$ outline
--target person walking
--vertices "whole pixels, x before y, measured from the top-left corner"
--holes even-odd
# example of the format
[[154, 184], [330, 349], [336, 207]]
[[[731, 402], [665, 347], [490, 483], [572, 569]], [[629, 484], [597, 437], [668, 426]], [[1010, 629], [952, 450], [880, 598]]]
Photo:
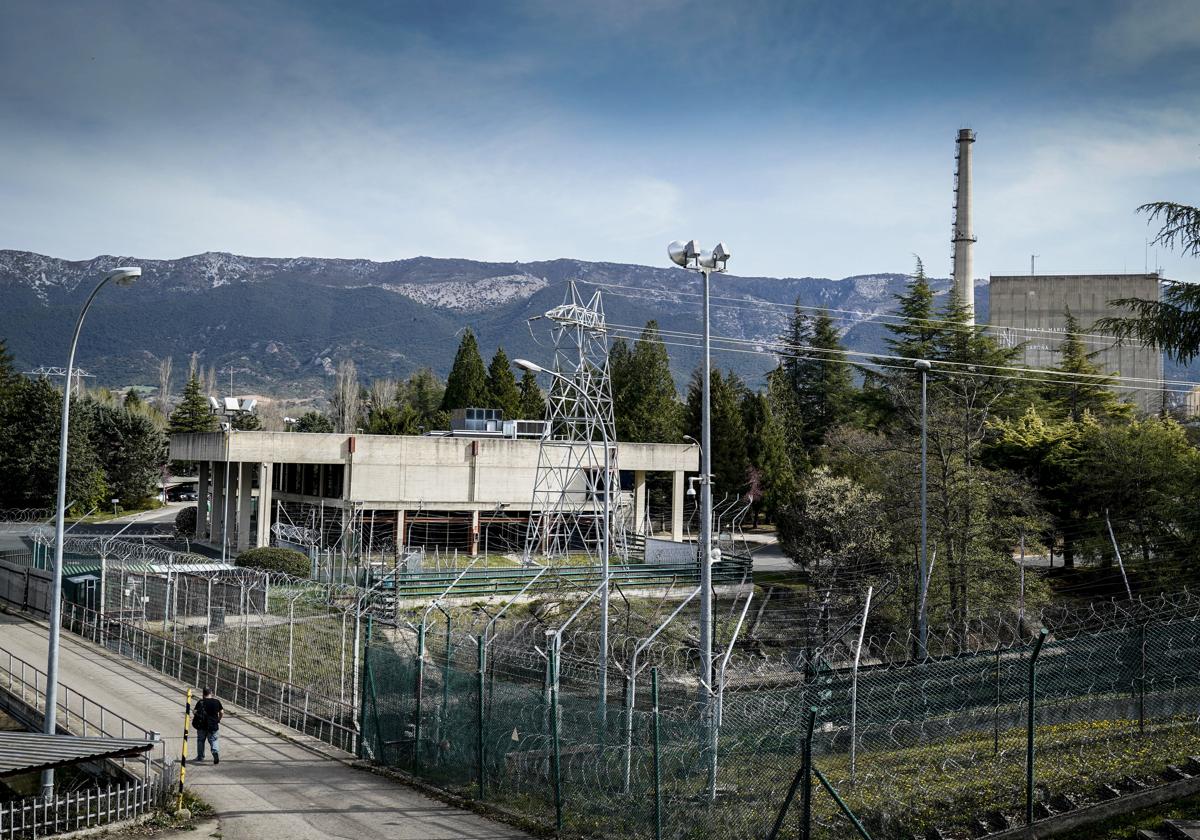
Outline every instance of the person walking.
[[202, 692], [202, 698], [197, 704], [193, 715], [192, 724], [196, 731], [197, 745], [197, 762], [204, 761], [205, 745], [207, 743], [211, 750], [214, 766], [220, 763], [218, 732], [220, 722], [223, 716], [223, 706], [219, 700], [212, 696], [212, 690], [206, 686]]

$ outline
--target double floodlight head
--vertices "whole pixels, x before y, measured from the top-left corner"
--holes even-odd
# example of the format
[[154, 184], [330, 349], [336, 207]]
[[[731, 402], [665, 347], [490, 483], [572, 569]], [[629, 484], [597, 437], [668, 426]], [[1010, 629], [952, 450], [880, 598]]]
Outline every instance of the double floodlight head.
[[686, 242], [674, 241], [668, 247], [668, 253], [671, 260], [678, 266], [693, 270], [722, 272], [726, 270], [727, 262], [732, 255], [725, 244], [721, 242], [710, 252], [700, 248], [695, 239]]
[[230, 415], [250, 413], [254, 410], [257, 404], [257, 399], [249, 399], [239, 403], [238, 399], [234, 397], [225, 397], [220, 401], [216, 397], [210, 396], [209, 401], [212, 413]]
[[133, 265], [127, 265], [104, 272], [104, 282], [107, 283], [110, 279], [119, 286], [128, 286], [133, 284], [133, 281], [142, 276], [142, 270], [139, 266]]

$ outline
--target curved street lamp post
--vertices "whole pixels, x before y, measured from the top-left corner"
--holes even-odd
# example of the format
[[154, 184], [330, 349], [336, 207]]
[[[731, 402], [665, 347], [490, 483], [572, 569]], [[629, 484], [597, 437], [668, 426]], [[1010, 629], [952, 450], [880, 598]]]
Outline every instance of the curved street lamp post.
[[[123, 286], [132, 284], [142, 273], [141, 267], [127, 266], [109, 270], [90, 294], [80, 312], [74, 329], [66, 371], [61, 418], [55, 527], [55, 548], [49, 622], [49, 635], [43, 731], [47, 734], [56, 734], [56, 716], [63, 566], [63, 551], [71, 381], [77, 345], [85, 316], [100, 290], [111, 281]], [[49, 768], [42, 773], [42, 796], [52, 796], [54, 787], [54, 770]]]

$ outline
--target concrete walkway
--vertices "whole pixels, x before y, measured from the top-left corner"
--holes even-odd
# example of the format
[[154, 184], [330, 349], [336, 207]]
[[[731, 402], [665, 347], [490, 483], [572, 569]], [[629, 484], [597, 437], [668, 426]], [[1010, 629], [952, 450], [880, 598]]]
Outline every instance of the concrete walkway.
[[[257, 724], [228, 704], [220, 732], [222, 764], [188, 764], [188, 785], [216, 808], [223, 840], [317, 840], [325, 838], [412, 840], [486, 840], [529, 837], [520, 831], [431, 799], [416, 791], [349, 766], [337, 759], [350, 757], [303, 736], [293, 735], [301, 744], [270, 733], [282, 729], [277, 723]], [[64, 632], [60, 666], [61, 682], [136, 723], [161, 733], [168, 742], [168, 754], [180, 755], [185, 687]], [[47, 626], [0, 612], [0, 648], [44, 669], [47, 647]]]

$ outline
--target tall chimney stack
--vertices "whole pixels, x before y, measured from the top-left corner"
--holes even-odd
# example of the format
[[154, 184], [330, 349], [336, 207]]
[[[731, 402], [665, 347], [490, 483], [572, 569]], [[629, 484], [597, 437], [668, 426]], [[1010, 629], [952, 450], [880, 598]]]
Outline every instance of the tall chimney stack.
[[957, 143], [955, 186], [955, 216], [953, 234], [953, 261], [952, 265], [953, 289], [970, 314], [970, 323], [974, 324], [973, 247], [976, 240], [972, 232], [971, 215], [971, 148], [976, 139], [973, 130], [963, 128], [958, 132]]

